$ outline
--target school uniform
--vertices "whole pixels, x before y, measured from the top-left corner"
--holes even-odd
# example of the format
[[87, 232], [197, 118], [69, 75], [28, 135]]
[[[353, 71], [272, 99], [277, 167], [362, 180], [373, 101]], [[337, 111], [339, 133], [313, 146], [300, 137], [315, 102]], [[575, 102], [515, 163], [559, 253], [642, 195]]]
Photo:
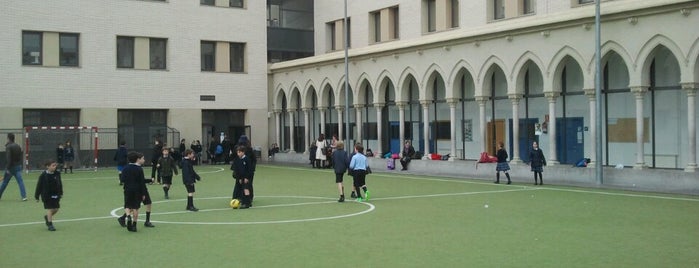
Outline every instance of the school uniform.
[[339, 183], [343, 182], [343, 177], [344, 173], [348, 170], [350, 161], [346, 151], [341, 149], [337, 149], [332, 153], [332, 157], [333, 161], [332, 163], [335, 174], [335, 183]]
[[131, 209], [139, 209], [141, 202], [146, 203], [144, 197], [148, 195], [148, 191], [146, 185], [146, 180], [144, 174], [143, 168], [141, 166], [134, 163], [131, 163], [122, 170], [122, 176], [124, 183], [124, 207]]
[[[252, 174], [252, 164], [249, 157], [247, 155], [243, 155], [243, 157], [234, 159], [231, 167], [234, 171], [233, 176], [236, 182], [234, 187], [233, 194], [233, 199], [239, 199], [243, 205], [249, 206], [252, 200], [251, 200], [250, 196], [245, 196], [244, 191], [246, 188], [250, 192], [250, 186], [251, 182], [250, 178]], [[248, 179], [248, 183], [244, 182], [244, 179]]]
[[201, 179], [199, 175], [194, 171], [192, 160], [191, 160], [187, 158], [183, 158], [181, 162], [181, 166], [182, 176], [183, 183], [187, 189], [187, 193], [191, 193], [195, 192], [195, 188], [194, 185], [197, 181]]
[[35, 199], [38, 200], [41, 198], [45, 209], [57, 209], [61, 207], [59, 202], [63, 194], [63, 190], [62, 185], [61, 176], [60, 172], [57, 170], [52, 173], [48, 173], [47, 171], [42, 172], [38, 180], [35, 192]]
[[547, 164], [546, 163], [543, 152], [540, 148], [536, 148], [538, 149], [532, 149], [530, 153], [530, 161], [531, 171], [534, 172], [543, 172], [543, 166]]
[[497, 161], [496, 171], [509, 171], [510, 167], [507, 161], [508, 159], [508, 155], [505, 149], [499, 149], [496, 154], [498, 160]]
[[171, 185], [172, 183], [173, 173], [178, 176], [178, 171], [176, 163], [174, 159], [168, 155], [167, 157], [162, 157], [158, 159], [157, 164], [159, 166], [158, 171], [162, 180], [163, 184]]
[[350, 160], [349, 168], [352, 172], [354, 179], [353, 185], [356, 191], [357, 196], [361, 199], [360, 188], [366, 184], [366, 180], [365, 182], [367, 172], [369, 169], [368, 161], [366, 156], [360, 153], [356, 153]]

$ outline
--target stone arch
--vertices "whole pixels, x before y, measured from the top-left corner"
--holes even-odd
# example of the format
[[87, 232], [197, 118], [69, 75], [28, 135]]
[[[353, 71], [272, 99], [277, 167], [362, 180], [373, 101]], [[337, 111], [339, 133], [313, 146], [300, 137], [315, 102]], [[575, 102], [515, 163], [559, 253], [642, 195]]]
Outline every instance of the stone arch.
[[299, 89], [297, 84], [295, 83], [296, 82], [292, 83], [291, 89], [288, 96], [287, 107], [290, 109], [297, 109], [302, 107], [298, 107], [297, 103], [298, 103], [301, 97], [301, 93]]
[[273, 94], [274, 98], [273, 100], [272, 108], [276, 110], [278, 109], [282, 109], [283, 105], [284, 98], [286, 98], [286, 94], [283, 87], [281, 83], [279, 83], [276, 87]]
[[304, 88], [303, 92], [302, 107], [305, 108], [313, 108], [313, 96], [315, 95], [317, 100], [317, 94], [316, 89], [312, 80], [313, 79], [309, 79], [305, 85]]
[[688, 66], [687, 68], [691, 74], [686, 76], [681, 76], [681, 83], [699, 83], [699, 38], [697, 38], [691, 47], [687, 58]]
[[407, 89], [409, 82], [411, 78], [417, 80], [416, 72], [410, 67], [406, 67], [401, 74], [398, 84], [396, 97], [396, 101], [406, 102], [410, 99], [409, 92]]
[[432, 85], [435, 79], [440, 78], [445, 85], [445, 91], [448, 86], [445, 77], [446, 77], [440, 66], [433, 62], [427, 69], [423, 76], [423, 80], [420, 85], [420, 100], [431, 100], [435, 98], [433, 91]]
[[595, 85], [586, 84], [593, 79], [588, 76], [590, 76], [589, 69], [586, 70], [582, 69], [582, 65], [584, 62], [583, 58], [580, 53], [576, 50], [569, 46], [563, 46], [554, 56], [546, 68], [546, 72], [547, 76], [545, 79], [552, 82], [552, 91], [557, 92], [561, 92], [562, 86], [560, 78], [563, 70], [566, 63], [570, 61], [574, 62], [577, 66], [581, 68], [583, 77], [583, 88], [590, 88]]
[[458, 84], [457, 79], [460, 79], [462, 75], [469, 75], [473, 80], [475, 71], [471, 65], [465, 60], [459, 60], [454, 67], [450, 73], [449, 77], [446, 78], [450, 86], [447, 90], [446, 95], [447, 98], [464, 98], [461, 95], [461, 91], [456, 88]]
[[482, 85], [480, 88], [476, 87], [475, 96], [491, 96], [491, 92], [492, 84], [489, 78], [498, 68], [504, 75], [507, 69], [505, 63], [501, 59], [494, 55], [491, 55], [484, 63], [479, 71], [477, 83]]
[[[601, 65], [604, 66], [607, 61], [612, 54], [611, 51], [620, 57], [624, 63], [627, 69], [629, 78], [629, 83], [633, 83], [633, 78], [631, 75], [631, 70], [635, 69], [635, 64], [633, 60], [627, 50], [622, 46], [614, 41], [610, 40], [602, 44], [600, 51], [601, 51]], [[594, 74], [591, 74], [594, 80], [595, 60], [593, 53], [593, 58], [589, 61], [588, 65], [588, 69]], [[637, 80], [640, 82], [640, 79]]]
[[393, 85], [394, 96], [397, 96], [397, 90], [395, 81], [391, 73], [387, 70], [383, 70], [379, 75], [377, 80], [375, 83], [376, 86], [375, 91], [378, 93], [374, 95], [374, 103], [385, 103], [383, 98], [387, 92], [386, 93], [386, 88], [389, 83]]
[[359, 77], [358, 82], [354, 88], [357, 89], [352, 92], [356, 94], [353, 98], [355, 100], [355, 104], [367, 104], [364, 97], [363, 97], [366, 93], [366, 86], [369, 86], [371, 91], [372, 95], [374, 95], [373, 92], [374, 88], [371, 82], [367, 73], [363, 72]]
[[679, 68], [682, 76], [686, 76], [689, 69], [682, 67], [686, 67], [687, 60], [684, 58], [684, 54], [676, 43], [663, 35], [657, 34], [651, 38], [644, 44], [636, 58], [636, 62], [642, 63], [640, 70], [641, 85], [647, 86], [650, 85], [650, 78], [649, 74], [652, 61], [659, 49], [663, 47], [669, 50], [679, 64]]
[[[335, 98], [337, 105], [344, 105], [345, 103], [346, 96], [345, 91], [345, 80], [346, 78], [344, 74], [340, 77], [340, 79], [335, 91]], [[354, 106], [353, 99], [353, 90], [351, 83], [348, 83], [349, 89], [349, 94], [348, 94], [350, 98], [349, 102], [350, 106]]]
[[320, 84], [320, 88], [318, 89], [319, 93], [318, 96], [320, 101], [319, 102], [319, 107], [328, 107], [336, 105], [333, 103], [328, 103], [327, 96], [331, 93], [329, 92], [333, 91], [332, 83], [329, 78], [326, 77]]
[[510, 78], [508, 89], [508, 93], [516, 93], [523, 94], [525, 79], [526, 70], [529, 70], [532, 66], [537, 68], [539, 72], [543, 85], [542, 84], [544, 91], [547, 87], [548, 82], [543, 78], [545, 77], [544, 72], [542, 68], [544, 66], [540, 58], [530, 51], [527, 51], [521, 55], [516, 62], [510, 74]]

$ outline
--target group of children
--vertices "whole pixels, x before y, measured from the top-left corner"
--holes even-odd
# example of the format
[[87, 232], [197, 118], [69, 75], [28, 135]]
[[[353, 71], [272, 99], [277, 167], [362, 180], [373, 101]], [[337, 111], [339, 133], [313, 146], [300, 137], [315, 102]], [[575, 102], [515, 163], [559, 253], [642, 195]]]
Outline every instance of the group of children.
[[[535, 185], [543, 185], [543, 167], [547, 164], [542, 150], [538, 148], [538, 144], [535, 140], [532, 145], [532, 149], [529, 156], [531, 171], [534, 173]], [[504, 147], [503, 142], [498, 142], [498, 149], [496, 153], [497, 160], [496, 171], [496, 179], [494, 183], [499, 184], [500, 182], [500, 172], [503, 171], [507, 178], [507, 184], [511, 184], [511, 179], [509, 173], [510, 167], [508, 163], [508, 155]]]
[[66, 141], [64, 146], [64, 143], [59, 143], [56, 149], [56, 155], [57, 171], [63, 169], [66, 175], [69, 169], [71, 174], [73, 172], [73, 164], [75, 157], [75, 151], [71, 144], [71, 141]]

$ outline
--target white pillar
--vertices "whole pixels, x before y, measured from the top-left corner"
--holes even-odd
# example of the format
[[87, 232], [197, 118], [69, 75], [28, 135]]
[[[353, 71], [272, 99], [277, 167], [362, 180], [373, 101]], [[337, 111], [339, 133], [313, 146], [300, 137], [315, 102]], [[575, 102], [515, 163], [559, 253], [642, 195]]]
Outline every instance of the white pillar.
[[[362, 119], [362, 111], [365, 107], [365, 105], [363, 104], [357, 104], [355, 105], [356, 117], [356, 121], [355, 119], [356, 125], [355, 141], [362, 143], [362, 128], [363, 124]], [[364, 149], [368, 148], [368, 144], [364, 144], [362, 145], [366, 148]]]
[[691, 83], [683, 83], [682, 87], [687, 94], [687, 103], [688, 121], [687, 125], [688, 129], [688, 144], [687, 148], [688, 152], [688, 163], [686, 168], [685, 166], [685, 172], [696, 172], [698, 168], [697, 165], [696, 129], [696, 115], [697, 111], [696, 106], [696, 101], [697, 89], [699, 86], [699, 84]]
[[291, 153], [295, 153], [294, 146], [295, 148], [294, 139], [294, 117], [295, 109], [288, 111], [290, 120], [289, 124], [290, 126], [290, 136], [289, 134], [290, 140], [290, 148], [289, 152]]
[[545, 94], [548, 101], [549, 115], [548, 130], [547, 134], [549, 138], [549, 151], [547, 163], [549, 165], [555, 165], [559, 164], [557, 157], [556, 130], [556, 103], [559, 92], [547, 92]]
[[275, 117], [275, 141], [278, 147], [279, 145], [281, 149], [281, 129], [284, 127], [282, 126], [281, 125], [281, 118], [280, 113], [281, 115], [281, 109], [276, 109], [274, 110], [273, 110]]
[[399, 155], [402, 155], [405, 142], [405, 111], [406, 103], [404, 102], [397, 102], [396, 105], [398, 106], [399, 110], [399, 138], [400, 144]]
[[[335, 106], [335, 108], [338, 114], [338, 140], [342, 140], [344, 139], [343, 135], [344, 131], [343, 130], [344, 125], [343, 121], [344, 107], [340, 106]], [[348, 143], [348, 141], [345, 141], [345, 145], [347, 149], [349, 148], [353, 148], [353, 145]]]
[[481, 139], [481, 152], [485, 152], [487, 151], [486, 146], [487, 139], [486, 138], [486, 128], [487, 124], [486, 119], [486, 108], [485, 106], [488, 100], [488, 96], [477, 96], [476, 99], [477, 104], [478, 102], [479, 110], [479, 118], [480, 122], [479, 127], [479, 131]]
[[304, 154], [309, 154], [310, 142], [310, 114], [311, 109], [309, 108], [303, 108], [304, 116], [304, 142], [305, 146], [304, 150]]
[[450, 138], [451, 136], [450, 143], [450, 156], [449, 161], [453, 161], [457, 159], [456, 152], [456, 139], [457, 141], [456, 132], [456, 126], [457, 122], [456, 117], [456, 106], [458, 101], [459, 100], [455, 98], [446, 99], [450, 109]]
[[509, 163], [517, 164], [522, 162], [520, 157], [519, 146], [519, 103], [522, 97], [522, 94], [509, 94], [508, 98], [511, 100], [512, 106], [512, 137], [513, 142], [512, 146], [513, 148], [512, 155], [512, 159]]
[[[320, 129], [321, 133], [323, 133], [327, 135], [325, 127], [325, 113], [327, 109], [326, 107], [322, 106], [318, 107], [318, 108], [320, 115], [320, 122], [321, 124]], [[310, 148], [310, 145], [309, 146]]]
[[[429, 107], [430, 101], [421, 101], [421, 103], [423, 110], [423, 136], [424, 140], [423, 144], [424, 148], [424, 154], [423, 159], [430, 159], [429, 154], [431, 153], [429, 147]], [[436, 147], [435, 150], [437, 149]]]
[[637, 87], [631, 87], [631, 92], [633, 92], [635, 97], [636, 109], [636, 162], [633, 168], [636, 169], [642, 169], [646, 167], [644, 160], [644, 127], [643, 104], [644, 94], [648, 91], [647, 87], [639, 86]]
[[377, 147], [375, 151], [375, 157], [380, 158], [383, 154], [383, 142], [382, 144], [383, 139], [382, 130], [383, 126], [382, 117], [382, 110], [384, 106], [384, 104], [382, 103], [378, 103], [373, 106], [376, 108], [377, 124], [377, 139], [378, 143]]
[[[595, 89], [585, 89], [585, 95], [587, 95], [589, 102], [589, 114], [590, 112], [589, 119], [590, 119], [589, 126], [589, 130], [588, 132], [590, 137], [589, 141], [591, 145], [592, 145], [588, 154], [590, 159], [590, 163], [586, 166], [589, 168], [594, 168], [597, 164], [596, 153], [596, 119], [595, 115], [596, 107], [596, 102]], [[602, 161], [601, 159], [598, 161]]]

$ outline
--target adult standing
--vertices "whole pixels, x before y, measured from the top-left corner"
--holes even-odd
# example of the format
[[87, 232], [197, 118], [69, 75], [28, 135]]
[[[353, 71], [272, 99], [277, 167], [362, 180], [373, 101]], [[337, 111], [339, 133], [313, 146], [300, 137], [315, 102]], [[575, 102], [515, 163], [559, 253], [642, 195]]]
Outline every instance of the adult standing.
[[27, 201], [25, 186], [22, 177], [22, 159], [23, 153], [21, 147], [15, 143], [15, 136], [12, 132], [7, 134], [6, 152], [6, 168], [3, 180], [0, 186], [0, 199], [10, 180], [14, 176], [18, 183], [21, 196], [23, 201]]
[[316, 147], [316, 167], [321, 168], [322, 168], [326, 167], [327, 153], [328, 148], [325, 139], [324, 134], [320, 133], [319, 137], [315, 143]]

